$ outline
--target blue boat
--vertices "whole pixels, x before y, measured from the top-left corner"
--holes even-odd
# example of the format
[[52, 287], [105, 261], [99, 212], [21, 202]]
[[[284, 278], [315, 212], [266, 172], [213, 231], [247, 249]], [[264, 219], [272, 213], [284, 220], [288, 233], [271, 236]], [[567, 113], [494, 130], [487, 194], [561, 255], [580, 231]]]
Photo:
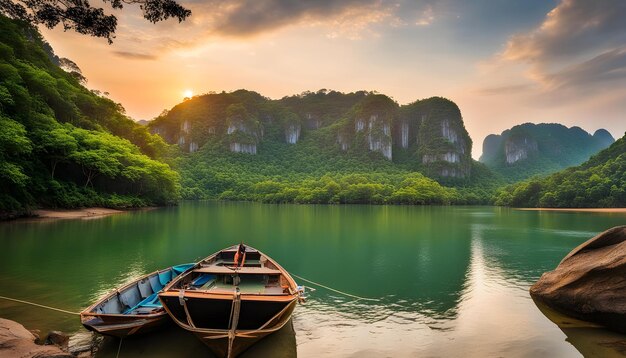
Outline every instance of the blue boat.
[[102, 334], [122, 338], [130, 335], [148, 332], [157, 328], [168, 322], [169, 318], [158, 297], [158, 293], [177, 276], [192, 268], [195, 264], [191, 263], [174, 266], [148, 274], [109, 293], [81, 312], [81, 322], [86, 329]]

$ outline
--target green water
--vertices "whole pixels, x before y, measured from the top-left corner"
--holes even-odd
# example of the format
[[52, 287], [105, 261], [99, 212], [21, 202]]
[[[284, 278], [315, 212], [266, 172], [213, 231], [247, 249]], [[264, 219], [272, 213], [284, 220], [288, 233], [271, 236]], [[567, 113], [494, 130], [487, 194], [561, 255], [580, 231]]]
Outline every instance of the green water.
[[[177, 207], [127, 213], [89, 220], [20, 221], [0, 224], [0, 295], [24, 299], [78, 312], [104, 293], [139, 275], [174, 264], [195, 261], [229, 245], [243, 241], [263, 251], [293, 273], [356, 295], [380, 299], [375, 302], [354, 300], [322, 289], [310, 293], [308, 302], [297, 307], [293, 319], [294, 330], [286, 329], [248, 352], [248, 356], [299, 356], [303, 357], [460, 356], [552, 357], [618, 353], [618, 349], [603, 344], [626, 339], [597, 328], [580, 327], [574, 332], [561, 329], [542, 314], [527, 294], [528, 288], [545, 271], [553, 269], [572, 248], [603, 230], [626, 223], [626, 214], [536, 212], [487, 207], [334, 206], [270, 205], [247, 203], [190, 202]], [[152, 336], [125, 340], [120, 356], [197, 356], [209, 353], [195, 338], [174, 327]], [[0, 316], [22, 322], [28, 329], [61, 330], [75, 334], [71, 344], [79, 344], [89, 336], [75, 317], [0, 300]], [[115, 355], [117, 341], [108, 341], [99, 355]]]

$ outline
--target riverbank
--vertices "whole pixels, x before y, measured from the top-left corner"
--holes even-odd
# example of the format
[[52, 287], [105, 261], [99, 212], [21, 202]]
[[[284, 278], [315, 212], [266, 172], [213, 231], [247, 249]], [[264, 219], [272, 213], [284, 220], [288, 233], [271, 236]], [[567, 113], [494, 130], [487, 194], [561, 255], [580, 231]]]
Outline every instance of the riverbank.
[[33, 218], [48, 219], [90, 219], [102, 217], [110, 215], [123, 213], [127, 211], [127, 210], [112, 209], [99, 207], [93, 207], [89, 208], [85, 208], [69, 210], [57, 209], [44, 209], [33, 211]]
[[100, 207], [87, 207], [89, 208], [67, 209], [42, 209], [21, 213], [0, 213], [5, 215], [0, 215], [0, 222], [5, 221], [19, 220], [20, 221], [25, 220], [29, 221], [66, 219], [82, 219], [84, 220], [95, 219], [117, 214], [125, 213], [133, 211], [155, 210], [158, 207], [147, 207], [120, 209], [116, 209]]
[[602, 213], [621, 213], [626, 214], [626, 208], [517, 208], [514, 210], [529, 211], [544, 211], [567, 212], [581, 212]]
[[59, 332], [50, 333], [45, 340], [45, 344], [37, 344], [38, 337], [19, 323], [8, 319], [0, 318], [0, 356], [11, 357], [41, 357], [58, 358], [91, 357], [90, 351], [77, 352], [74, 354], [69, 352], [67, 344], [69, 337]]

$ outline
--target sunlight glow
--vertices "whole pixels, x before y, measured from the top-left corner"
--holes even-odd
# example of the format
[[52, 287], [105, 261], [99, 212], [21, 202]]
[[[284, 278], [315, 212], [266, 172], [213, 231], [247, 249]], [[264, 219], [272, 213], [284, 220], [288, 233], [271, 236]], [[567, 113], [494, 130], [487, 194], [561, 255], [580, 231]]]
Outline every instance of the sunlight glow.
[[184, 99], [185, 98], [189, 98], [193, 97], [193, 91], [190, 89], [188, 89], [183, 92]]

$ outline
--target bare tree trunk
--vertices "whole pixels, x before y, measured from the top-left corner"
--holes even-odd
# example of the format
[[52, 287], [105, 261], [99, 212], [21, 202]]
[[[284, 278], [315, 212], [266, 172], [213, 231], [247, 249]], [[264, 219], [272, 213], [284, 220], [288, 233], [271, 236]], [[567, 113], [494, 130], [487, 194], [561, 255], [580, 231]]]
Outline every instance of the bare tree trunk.
[[90, 183], [93, 189], [93, 185], [92, 180], [95, 176], [95, 174], [92, 170], [88, 170], [87, 175], [87, 179], [84, 188], [88, 188], [87, 187]]
[[58, 161], [56, 160], [52, 162], [51, 174], [51, 178], [54, 179], [56, 167], [58, 163]]

